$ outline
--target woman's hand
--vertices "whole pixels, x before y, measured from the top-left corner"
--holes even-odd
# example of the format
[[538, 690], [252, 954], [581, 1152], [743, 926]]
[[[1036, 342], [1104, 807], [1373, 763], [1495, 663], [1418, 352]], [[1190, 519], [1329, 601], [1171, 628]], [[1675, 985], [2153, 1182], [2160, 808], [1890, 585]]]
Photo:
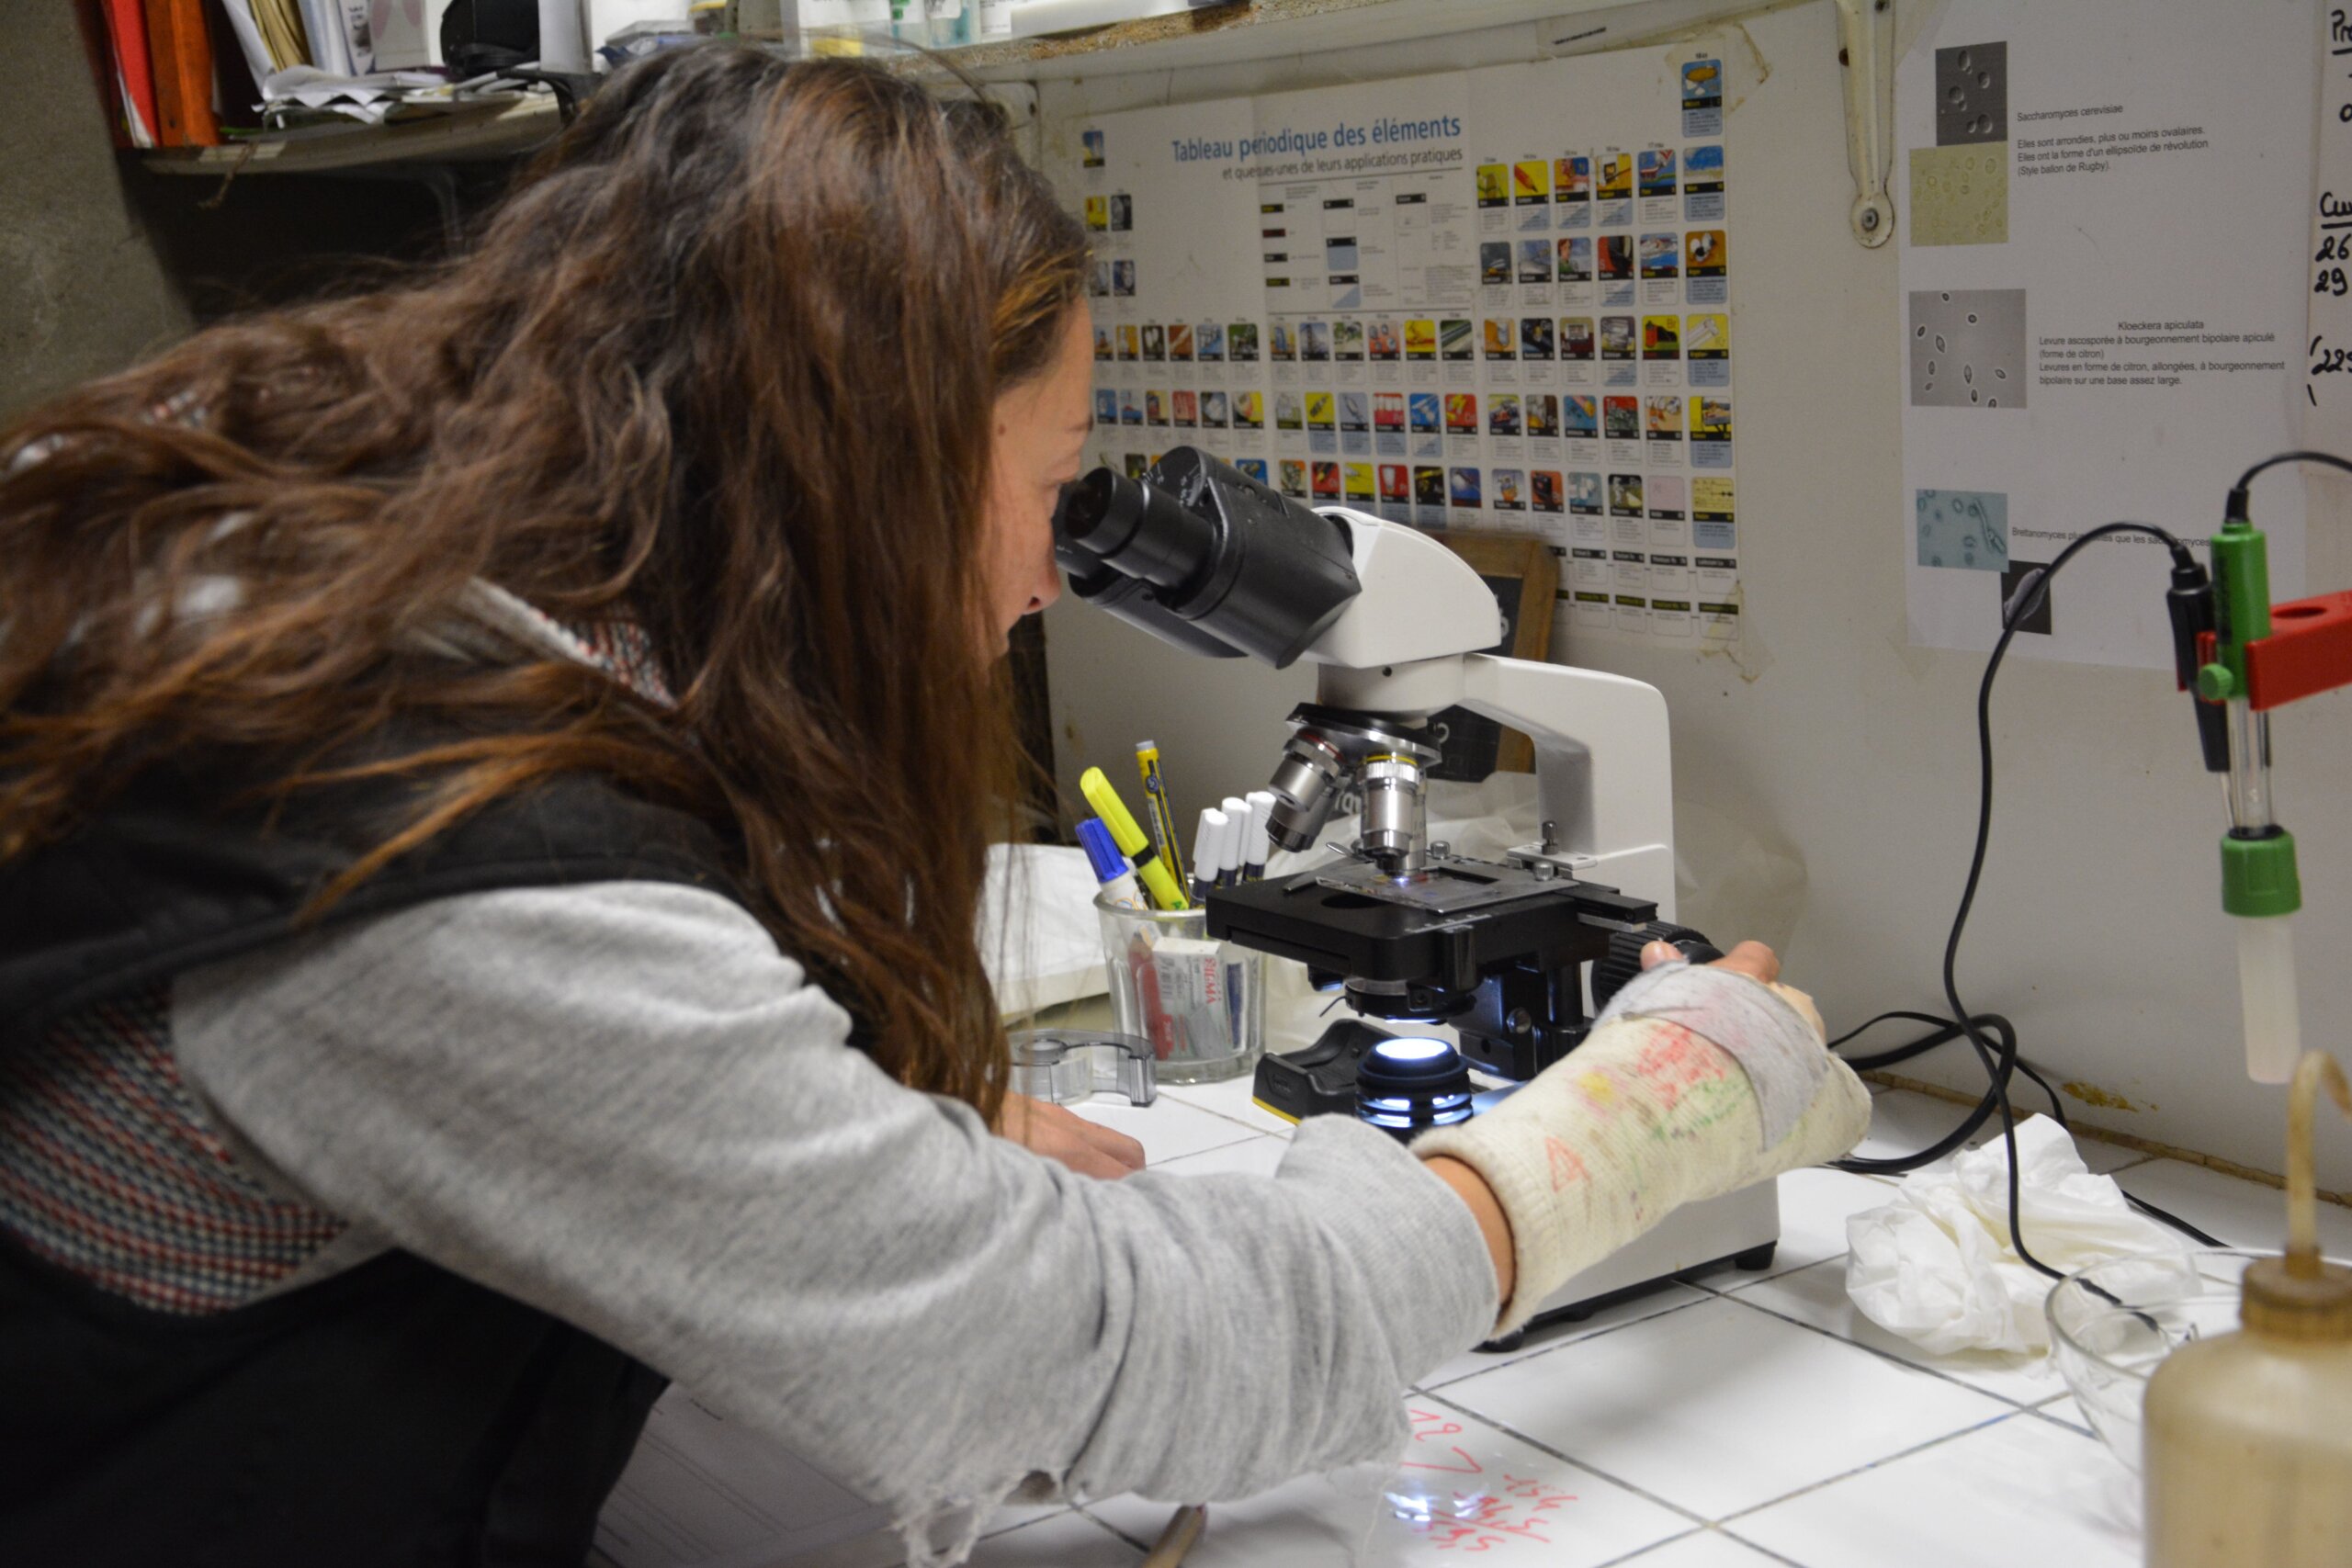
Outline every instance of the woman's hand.
[[997, 1130], [999, 1134], [1086, 1177], [1115, 1179], [1143, 1168], [1145, 1161], [1143, 1147], [1135, 1140], [1081, 1118], [1063, 1107], [1014, 1093], [1007, 1093]]
[[1576, 1050], [1475, 1121], [1424, 1134], [1412, 1147], [1472, 1211], [1494, 1263], [1507, 1332], [1575, 1275], [1642, 1233], [1679, 1204], [1719, 1195], [1848, 1152], [1868, 1129], [1871, 1098], [1849, 1068], [1825, 1050], [1820, 1019], [1808, 996], [1778, 984], [1779, 962], [1770, 949], [1750, 942], [1705, 969], [1656, 973], [1682, 955], [1664, 942], [1644, 949], [1645, 977], [1628, 984]]
[[[1737, 943], [1727, 954], [1709, 966], [1744, 975], [1760, 982], [1788, 1003], [1826, 1040], [1826, 1029], [1815, 1005], [1808, 994], [1779, 983], [1780, 963], [1775, 951], [1759, 942], [1748, 941]], [[1661, 940], [1645, 945], [1640, 956], [1644, 971], [1684, 956], [1672, 943]]]
[[[1736, 971], [1767, 984], [1777, 982], [1781, 964], [1773, 950], [1760, 942], [1747, 941], [1739, 942], [1712, 966]], [[1673, 943], [1660, 940], [1646, 944], [1641, 953], [1641, 965], [1645, 970], [1684, 956]]]

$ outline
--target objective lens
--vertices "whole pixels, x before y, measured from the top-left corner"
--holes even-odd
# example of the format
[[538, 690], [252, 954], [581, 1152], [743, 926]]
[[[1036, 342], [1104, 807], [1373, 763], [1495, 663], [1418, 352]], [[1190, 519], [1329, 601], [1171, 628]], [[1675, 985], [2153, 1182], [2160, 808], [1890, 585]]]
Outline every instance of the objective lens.
[[1422, 841], [1424, 822], [1421, 763], [1415, 758], [1399, 752], [1368, 757], [1363, 768], [1363, 818], [1358, 844], [1394, 874], [1419, 871], [1423, 865]]
[[1299, 730], [1291, 737], [1268, 786], [1276, 798], [1269, 817], [1269, 832], [1274, 843], [1283, 851], [1297, 852], [1310, 848], [1337, 802], [1339, 783], [1345, 767], [1340, 752], [1310, 731]]

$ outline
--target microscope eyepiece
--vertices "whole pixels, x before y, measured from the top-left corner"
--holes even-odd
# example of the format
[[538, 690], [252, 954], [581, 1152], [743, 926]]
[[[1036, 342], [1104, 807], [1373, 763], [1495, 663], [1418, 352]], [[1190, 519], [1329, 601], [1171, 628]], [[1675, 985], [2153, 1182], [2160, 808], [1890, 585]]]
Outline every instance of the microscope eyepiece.
[[1070, 485], [1056, 520], [1057, 544], [1075, 547], [1124, 577], [1142, 579], [1178, 594], [1203, 573], [1218, 547], [1223, 531], [1216, 517], [1200, 514], [1160, 488], [1102, 467]]
[[1109, 555], [1124, 538], [1112, 516], [1114, 511], [1122, 513], [1130, 531], [1140, 509], [1121, 503], [1128, 491], [1140, 488], [1107, 468], [1099, 468], [1066, 485], [1053, 523], [1057, 546], [1074, 545], [1099, 555]]
[[1102, 467], [1066, 488], [1055, 519], [1056, 555], [1077, 597], [1191, 651], [1230, 657], [1248, 655], [1285, 669], [1333, 623], [1362, 588], [1354, 570], [1352, 536], [1344, 522], [1314, 513], [1198, 448], [1178, 447], [1166, 454], [1139, 479]]

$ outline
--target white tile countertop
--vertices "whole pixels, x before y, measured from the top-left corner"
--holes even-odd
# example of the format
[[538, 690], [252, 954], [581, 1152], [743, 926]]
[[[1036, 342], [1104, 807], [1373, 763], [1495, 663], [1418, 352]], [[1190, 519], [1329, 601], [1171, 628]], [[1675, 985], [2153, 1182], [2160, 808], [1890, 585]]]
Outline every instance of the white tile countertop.
[[[1475, 1560], [1558, 1568], [1713, 1568], [2064, 1564], [2068, 1568], [2130, 1568], [2140, 1562], [2138, 1482], [2095, 1438], [2048, 1362], [1989, 1354], [1932, 1357], [1860, 1317], [1844, 1294], [1845, 1219], [1892, 1200], [1894, 1182], [1816, 1168], [1781, 1179], [1782, 1237], [1774, 1265], [1760, 1274], [1724, 1269], [1532, 1337], [1512, 1354], [1457, 1357], [1405, 1395], [1412, 1435], [1403, 1463], [1305, 1479], [1245, 1502], [1211, 1505], [1206, 1529], [1185, 1560], [1192, 1568], [1374, 1568]], [[1272, 1170], [1291, 1128], [1251, 1105], [1248, 1081], [1165, 1088], [1148, 1110], [1108, 1099], [1076, 1109], [1143, 1142], [1151, 1167], [1186, 1173]], [[988, 1568], [1135, 1568], [1169, 1519], [1170, 1506], [1125, 1497], [1066, 1508], [1002, 1510], [972, 1561]], [[2235, 1247], [2282, 1246], [2284, 1198], [2275, 1190], [2086, 1140], [2086, 1163]], [[1960, 1108], [1901, 1090], [1878, 1094], [1873, 1152], [1907, 1151], [1955, 1123]], [[793, 1568], [883, 1568], [900, 1560], [895, 1540], [869, 1537], [794, 1562]], [[2322, 1204], [2322, 1246], [2332, 1254], [2352, 1248], [2352, 1213]]]

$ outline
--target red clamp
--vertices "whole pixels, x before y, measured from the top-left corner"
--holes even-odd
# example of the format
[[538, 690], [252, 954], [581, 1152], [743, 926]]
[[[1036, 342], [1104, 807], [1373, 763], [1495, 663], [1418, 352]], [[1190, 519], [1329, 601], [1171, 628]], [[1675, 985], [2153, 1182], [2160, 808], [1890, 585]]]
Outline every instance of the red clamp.
[[[2270, 637], [2247, 643], [2244, 651], [2250, 708], [2262, 711], [2352, 683], [2352, 592], [2338, 592], [2272, 606]], [[2209, 632], [2199, 637], [2199, 660], [2211, 661], [2212, 636]]]

